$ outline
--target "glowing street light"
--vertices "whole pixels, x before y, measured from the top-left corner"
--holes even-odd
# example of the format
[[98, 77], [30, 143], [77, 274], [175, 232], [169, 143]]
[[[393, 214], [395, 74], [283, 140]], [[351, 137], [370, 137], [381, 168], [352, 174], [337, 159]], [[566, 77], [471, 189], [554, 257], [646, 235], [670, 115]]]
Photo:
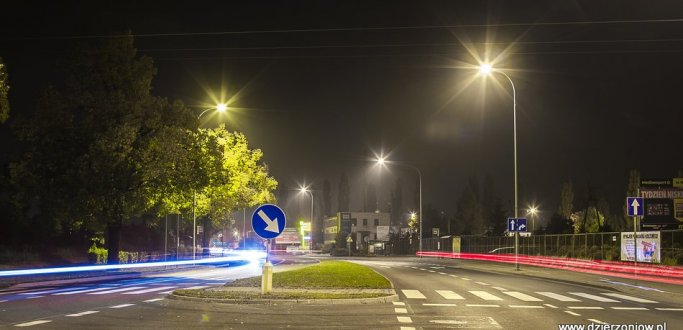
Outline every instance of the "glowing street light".
[[[301, 186], [300, 188], [300, 192], [304, 194], [310, 194], [311, 198], [311, 207], [310, 216], [311, 226], [313, 222], [314, 210], [314, 198], [313, 191], [304, 186]], [[302, 237], [303, 239], [303, 234]]]
[[206, 112], [211, 111], [216, 111], [220, 113], [222, 113], [226, 112], [229, 108], [227, 104], [223, 103], [217, 103], [215, 107], [209, 108], [200, 113], [197, 118], [200, 119]]
[[538, 208], [535, 206], [531, 206], [527, 211], [528, 214], [531, 215], [532, 223], [532, 234], [535, 230], [535, 218], [538, 212]]
[[[485, 76], [492, 75], [494, 72], [499, 73], [506, 77], [512, 86], [513, 100], [513, 127], [514, 141], [513, 145], [514, 149], [514, 217], [518, 219], [518, 187], [517, 164], [517, 136], [516, 113], [516, 92], [514, 84], [511, 78], [502, 70], [494, 69], [492, 65], [487, 63], [482, 63], [479, 67], [480, 74]], [[518, 258], [519, 242], [519, 233], [515, 231], [515, 269], [519, 270]]]

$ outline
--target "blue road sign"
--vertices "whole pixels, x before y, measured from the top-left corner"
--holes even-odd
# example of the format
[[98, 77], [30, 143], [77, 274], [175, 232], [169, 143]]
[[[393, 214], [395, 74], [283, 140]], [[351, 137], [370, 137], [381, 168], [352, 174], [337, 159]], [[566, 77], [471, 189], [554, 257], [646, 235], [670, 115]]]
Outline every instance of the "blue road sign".
[[270, 239], [278, 237], [285, 229], [286, 221], [285, 213], [278, 206], [271, 204], [264, 204], [257, 208], [252, 215], [252, 228], [257, 235], [265, 239]]
[[519, 231], [525, 232], [527, 231], [527, 227], [526, 223], [527, 219], [525, 218], [508, 218], [508, 231], [511, 232], [521, 232]]
[[642, 197], [627, 197], [626, 204], [628, 212], [628, 216], [643, 216], [644, 214], [644, 201]]

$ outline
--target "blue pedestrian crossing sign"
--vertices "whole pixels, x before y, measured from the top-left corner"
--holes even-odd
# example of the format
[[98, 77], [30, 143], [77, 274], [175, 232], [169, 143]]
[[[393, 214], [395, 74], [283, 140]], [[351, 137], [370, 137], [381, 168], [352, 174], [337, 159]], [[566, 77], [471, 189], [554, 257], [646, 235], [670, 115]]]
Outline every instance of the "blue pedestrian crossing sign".
[[527, 231], [526, 218], [508, 218], [508, 231], [511, 232], [525, 232]]
[[627, 199], [626, 204], [628, 212], [628, 216], [643, 216], [644, 214], [644, 201], [642, 197], [627, 197]]
[[254, 212], [252, 216], [252, 227], [255, 233], [262, 238], [266, 239], [270, 239], [278, 237], [284, 231], [286, 223], [286, 219], [284, 211], [277, 206], [272, 204], [265, 204], [258, 207]]

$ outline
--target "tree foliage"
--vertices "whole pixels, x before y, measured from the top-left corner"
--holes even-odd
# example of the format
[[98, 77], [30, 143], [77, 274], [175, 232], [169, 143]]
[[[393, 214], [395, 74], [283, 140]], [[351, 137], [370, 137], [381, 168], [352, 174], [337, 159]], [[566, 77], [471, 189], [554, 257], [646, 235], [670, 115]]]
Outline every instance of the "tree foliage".
[[572, 183], [571, 181], [564, 183], [561, 189], [560, 199], [560, 203], [559, 208], [557, 213], [566, 219], [570, 219], [573, 212], [574, 195]]

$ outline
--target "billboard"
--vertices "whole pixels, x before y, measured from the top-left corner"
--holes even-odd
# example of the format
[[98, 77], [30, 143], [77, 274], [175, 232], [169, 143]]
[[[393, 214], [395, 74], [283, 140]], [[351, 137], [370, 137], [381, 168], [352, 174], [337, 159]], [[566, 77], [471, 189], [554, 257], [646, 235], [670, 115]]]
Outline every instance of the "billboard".
[[637, 253], [637, 262], [659, 263], [661, 261], [660, 248], [660, 238], [661, 236], [659, 231], [650, 231], [646, 232], [636, 232], [636, 241], [637, 251], [634, 251], [634, 247], [633, 232], [621, 232], [621, 261], [635, 261], [634, 252]]
[[380, 241], [388, 241], [389, 239], [389, 230], [390, 226], [377, 226], [376, 229], [376, 239]]
[[296, 228], [285, 228], [281, 235], [275, 238], [275, 244], [301, 244], [301, 238]]

